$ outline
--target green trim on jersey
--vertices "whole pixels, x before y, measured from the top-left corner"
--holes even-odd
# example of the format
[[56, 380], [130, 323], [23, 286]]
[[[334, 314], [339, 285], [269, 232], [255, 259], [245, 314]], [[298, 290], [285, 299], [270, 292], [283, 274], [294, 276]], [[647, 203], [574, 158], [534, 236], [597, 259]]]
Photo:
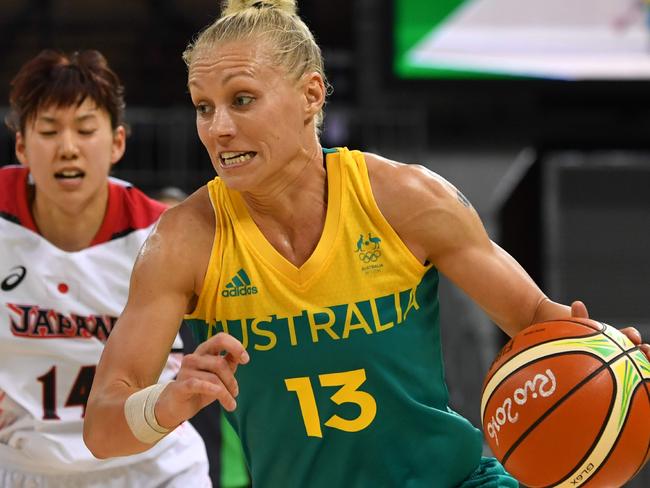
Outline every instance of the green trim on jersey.
[[244, 455], [239, 438], [233, 428], [222, 413], [221, 416], [221, 465], [220, 482], [221, 488], [244, 488], [250, 486], [250, 480], [247, 467], [245, 463]]

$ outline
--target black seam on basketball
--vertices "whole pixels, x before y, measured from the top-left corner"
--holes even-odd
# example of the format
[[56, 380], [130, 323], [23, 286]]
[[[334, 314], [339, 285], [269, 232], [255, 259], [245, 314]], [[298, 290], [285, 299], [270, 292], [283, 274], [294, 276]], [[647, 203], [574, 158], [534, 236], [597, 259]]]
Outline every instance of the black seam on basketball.
[[[643, 379], [643, 375], [633, 358], [630, 358], [635, 368], [641, 377], [643, 381], [641, 383], [645, 388], [649, 403], [650, 403], [650, 397], [649, 380]], [[646, 452], [643, 458], [645, 461], [650, 451], [650, 439], [646, 448]], [[644, 466], [646, 464], [642, 461], [641, 465], [639, 467], [635, 472], [632, 478], [636, 476], [641, 470]], [[644, 354], [640, 347], [636, 345], [636, 347], [628, 352], [631, 352], [639, 350], [642, 354]]]
[[[609, 407], [605, 418], [608, 418], [612, 411], [618, 388], [615, 376], [612, 371], [611, 365], [619, 360], [626, 355], [634, 364], [634, 361], [629, 357], [629, 353], [638, 349], [638, 346], [634, 348], [623, 352], [602, 365], [595, 370], [588, 376], [570, 390], [553, 405], [544, 412], [511, 446], [504, 456], [502, 462], [504, 466], [514, 451], [533, 430], [567, 399], [576, 391], [605, 369], [609, 370], [610, 374], [613, 379], [613, 391]], [[592, 452], [603, 434], [606, 424], [604, 423], [591, 445], [586, 451], [585, 456], [561, 479], [553, 483], [541, 488], [547, 488], [555, 486], [566, 481], [577, 468], [582, 465]], [[575, 354], [575, 352], [568, 352], [568, 354]], [[541, 359], [557, 356], [553, 355]], [[527, 365], [535, 363], [530, 361]], [[604, 460], [599, 466], [604, 465]], [[594, 356], [602, 360], [599, 356]], [[611, 340], [609, 336], [606, 337]]]
[[[630, 415], [630, 408], [628, 408], [623, 425], [610, 449], [607, 454], [603, 460], [595, 470], [590, 475], [588, 479], [590, 479], [597, 474], [600, 469], [604, 466], [611, 455], [615, 450], [620, 440], [621, 436], [624, 431]], [[644, 465], [643, 460], [640, 465], [637, 469], [632, 477], [634, 477]], [[636, 392], [638, 391], [639, 387], [637, 387], [633, 392], [631, 398], [633, 399]], [[639, 386], [643, 386], [644, 381], [643, 380]], [[631, 400], [630, 405], [631, 407], [632, 402]], [[645, 460], [645, 454], [643, 458]], [[647, 456], [647, 450], [646, 453]]]
[[[570, 469], [568, 473], [562, 478], [551, 485], [548, 485], [541, 488], [551, 488], [564, 482], [570, 478], [571, 474], [575, 472], [586, 460], [591, 454], [601, 438], [604, 432], [606, 425], [605, 421], [601, 427], [601, 428], [595, 437], [590, 447], [587, 449], [585, 454], [574, 467]], [[618, 389], [612, 369], [607, 362], [607, 369], [612, 377], [613, 387], [612, 395], [608, 409], [605, 418], [608, 419], [612, 413]], [[599, 469], [603, 463], [601, 463], [598, 468]], [[589, 477], [586, 481], [592, 477], [590, 475]]]
[[[628, 350], [624, 349], [611, 337], [603, 332], [606, 330], [605, 324], [598, 322], [597, 323], [602, 326], [602, 330], [591, 334], [558, 338], [550, 339], [546, 341], [538, 343], [521, 350], [511, 358], [499, 366], [485, 381], [485, 385], [482, 390], [482, 394], [484, 392], [485, 388], [496, 372], [501, 369], [524, 352], [536, 347], [553, 342], [568, 339], [579, 339], [593, 337], [601, 334], [618, 346], [622, 352], [634, 352], [640, 348], [637, 346]], [[503, 379], [499, 384], [500, 384], [513, 374], [530, 364], [534, 364], [537, 360], [535, 360], [522, 366]], [[572, 320], [564, 320], [562, 321], [574, 323], [581, 325], [586, 325], [584, 323]], [[579, 352], [594, 357], [603, 360], [599, 356], [586, 352]], [[564, 353], [554, 354], [540, 359], [544, 359], [549, 357], [553, 357]], [[555, 322], [555, 320], [550, 320], [548, 321], [540, 322], [540, 324]], [[486, 404], [490, 401], [493, 395], [490, 395]], [[576, 351], [569, 351], [568, 354], [576, 353]], [[494, 361], [490, 368], [491, 370], [496, 361]], [[613, 361], [617, 360], [620, 356], [617, 356]], [[637, 371], [641, 374], [641, 373], [637, 367]]]
[[[605, 369], [610, 370], [610, 374], [614, 376], [610, 369], [608, 363], [605, 363], [576, 385], [563, 396], [554, 404], [550, 407], [524, 432], [520, 436], [511, 446], [504, 456], [502, 462], [504, 467], [508, 459], [528, 435], [576, 391], [593, 378], [599, 374]], [[616, 396], [612, 394], [612, 398], [608, 412], [611, 412], [613, 402]], [[588, 452], [589, 454], [593, 447], [593, 443]], [[553, 486], [559, 482], [557, 482], [547, 486]], [[563, 479], [567, 479], [570, 473], [563, 478]], [[598, 439], [602, 433], [602, 429], [597, 438]], [[615, 388], [614, 393], [617, 392]], [[602, 428], [604, 430], [604, 424]], [[589, 455], [587, 454], [585, 458]]]
[[[643, 351], [640, 348], [640, 346], [635, 346], [635, 347], [624, 351], [626, 355], [627, 355], [635, 369], [641, 378], [643, 379], [643, 374], [633, 357], [631, 357], [631, 353], [633, 353], [637, 351], [640, 351], [643, 355]], [[649, 394], [649, 398], [650, 400], [650, 396]]]
[[[594, 333], [585, 335], [569, 336], [564, 337], [560, 338], [552, 338], [545, 341], [537, 343], [519, 351], [519, 352], [502, 364], [501, 364], [499, 368], [493, 372], [493, 374], [486, 378], [485, 385], [489, 382], [497, 371], [507, 365], [511, 361], [524, 352], [539, 346], [553, 342], [570, 339], [579, 339], [593, 337], [602, 334], [602, 331], [595, 331]], [[491, 365], [489, 369], [491, 370], [496, 362], [495, 360]], [[585, 325], [578, 322], [573, 322], [581, 325]]]
[[[507, 375], [495, 387], [485, 403], [486, 407], [492, 399], [499, 387], [507, 380], [511, 377], [527, 367], [536, 363], [550, 358], [568, 355], [576, 354], [589, 356], [601, 361], [601, 365], [596, 372], [608, 364], [598, 355], [585, 351], [562, 351], [564, 352], [559, 352], [532, 360], [524, 364]], [[508, 363], [506, 363], [499, 368], [500, 369]], [[515, 357], [519, 355], [519, 352]], [[483, 416], [482, 419], [484, 422]]]
[[617, 340], [609, 335], [604, 331], [601, 333], [605, 336], [612, 342], [617, 346], [618, 346], [621, 351], [626, 352], [633, 352], [639, 349], [639, 347], [637, 346], [630, 349], [626, 349], [620, 344], [619, 344]]
[[[567, 474], [554, 482], [541, 488], [551, 488], [562, 483], [570, 478], [571, 474], [575, 472], [577, 468], [581, 466], [593, 451], [594, 448], [598, 443], [606, 427], [606, 422], [604, 422], [592, 443], [586, 451], [585, 455], [581, 458], [575, 466], [569, 470]], [[605, 418], [609, 418], [613, 409], [618, 388], [615, 380], [615, 376], [612, 370], [609, 366], [610, 363], [605, 363], [605, 365], [598, 369], [606, 369], [612, 378], [613, 388], [612, 395], [608, 409]], [[583, 381], [581, 384], [576, 386], [573, 390], [577, 390], [588, 381]], [[570, 396], [573, 392], [569, 392], [562, 400], [563, 401]], [[591, 380], [594, 375], [592, 374], [587, 380]], [[546, 419], [547, 415], [544, 416]]]
[[[599, 374], [605, 369], [609, 370], [611, 375], [614, 376], [611, 370], [610, 364], [616, 361], [626, 354], [622, 353], [614, 358], [610, 361], [603, 364], [586, 377], [572, 388], [554, 404], [550, 407], [534, 422], [529, 427], [511, 446], [502, 459], [502, 464], [506, 464], [507, 460], [513, 452], [525, 438], [528, 435], [570, 396], [593, 378]], [[604, 430], [604, 424], [601, 431], [583, 459], [576, 467], [576, 468], [586, 459]], [[610, 404], [609, 413], [611, 413], [612, 405], [615, 398], [615, 394], [617, 390], [615, 381], [613, 381], [615, 387]], [[560, 354], [556, 354], [539, 359], [542, 360], [551, 357], [559, 356]], [[575, 350], [561, 354], [576, 354]], [[599, 356], [592, 355], [595, 357], [603, 361]], [[534, 361], [526, 364], [534, 364]], [[569, 474], [564, 479], [568, 479]], [[586, 353], [588, 356], [593, 354]]]
[[[577, 324], [582, 325], [586, 327], [594, 329], [589, 324], [585, 324], [585, 323], [572, 317], [572, 318], [563, 319], [559, 320], [555, 319], [547, 320], [536, 323], [536, 325], [544, 324], [549, 323], [561, 321], [562, 322], [568, 322]], [[592, 319], [588, 319], [600, 325], [602, 327], [596, 332], [603, 332], [606, 328], [604, 323]]]
[[[585, 481], [593, 478], [606, 463], [619, 442], [628, 420], [630, 413], [631, 401], [625, 414], [623, 425], [604, 459], [602, 461], [589, 476]], [[560, 484], [566, 481], [570, 478], [571, 474], [575, 472], [577, 468], [581, 466], [591, 454], [601, 438], [607, 423], [604, 423], [600, 431], [587, 451], [586, 454], [570, 472], [568, 475], [555, 483], [541, 488], [549, 488]], [[625, 355], [633, 365], [642, 379], [643, 377], [634, 360], [629, 354], [640, 349], [639, 346], [626, 350], [611, 337], [603, 333], [611, 341], [618, 345], [623, 353], [605, 363], [611, 373], [612, 371], [611, 364], [617, 362]], [[614, 389], [609, 409], [605, 418], [609, 418], [611, 414], [618, 389], [616, 380], [614, 383]], [[643, 460], [632, 477], [634, 477], [644, 466]], [[644, 386], [648, 395], [648, 391], [645, 379], [639, 386]], [[639, 387], [637, 386], [633, 392], [632, 397], [633, 398]], [[650, 443], [648, 447], [650, 450]]]
[[[649, 382], [648, 380], [644, 380], [642, 383], [645, 388], [645, 389], [650, 401], [650, 392], [648, 384]], [[642, 461], [642, 462], [638, 469], [637, 469], [632, 477], [633, 478], [643, 469], [645, 465], [645, 461]], [[650, 440], [649, 440], [645, 455], [644, 454], [643, 460], [647, 458], [650, 451]]]
[[[648, 380], [643, 379], [643, 374], [637, 364], [635, 360], [631, 357], [631, 353], [639, 351], [644, 354], [639, 345], [635, 347], [626, 351], [627, 355], [637, 372], [642, 379], [641, 384], [644, 388], [648, 397], [649, 402], [650, 404], [650, 391], [648, 385]], [[635, 472], [632, 478], [638, 474], [644, 466], [645, 463], [642, 461], [640, 465]], [[648, 452], [650, 452], [650, 439], [643, 459], [645, 460], [648, 455]]]

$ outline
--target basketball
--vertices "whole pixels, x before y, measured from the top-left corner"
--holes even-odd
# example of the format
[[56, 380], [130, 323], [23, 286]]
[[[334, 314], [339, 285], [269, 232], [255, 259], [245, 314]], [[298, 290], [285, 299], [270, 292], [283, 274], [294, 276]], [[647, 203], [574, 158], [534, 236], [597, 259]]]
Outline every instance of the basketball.
[[484, 381], [481, 404], [481, 416], [485, 438], [494, 455], [514, 477], [528, 487], [619, 487], [639, 472], [647, 460], [650, 447], [650, 363], [642, 352], [623, 334], [611, 326], [588, 319], [571, 318], [534, 324], [513, 337], [497, 355]]

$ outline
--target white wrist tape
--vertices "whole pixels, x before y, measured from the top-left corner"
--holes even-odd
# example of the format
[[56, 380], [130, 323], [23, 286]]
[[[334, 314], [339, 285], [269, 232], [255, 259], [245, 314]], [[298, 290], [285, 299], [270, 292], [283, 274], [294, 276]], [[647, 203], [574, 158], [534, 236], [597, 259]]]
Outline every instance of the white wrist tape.
[[124, 405], [124, 410], [127, 423], [133, 434], [138, 440], [144, 443], [152, 444], [160, 440], [172, 430], [159, 425], [155, 416], [154, 410], [157, 400], [162, 392], [171, 381], [163, 384], [155, 384], [131, 394], [127, 399]]

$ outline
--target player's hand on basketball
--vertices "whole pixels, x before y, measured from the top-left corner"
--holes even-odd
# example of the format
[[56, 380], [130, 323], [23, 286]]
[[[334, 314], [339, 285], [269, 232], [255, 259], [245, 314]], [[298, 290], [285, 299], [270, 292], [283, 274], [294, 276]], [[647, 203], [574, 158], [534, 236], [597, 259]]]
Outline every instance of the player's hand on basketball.
[[627, 327], [619, 330], [620, 332], [627, 336], [635, 345], [639, 346], [639, 348], [646, 356], [650, 361], [650, 344], [643, 343], [643, 339], [639, 331], [634, 327]]
[[[638, 346], [650, 360], [650, 345], [644, 343], [640, 332], [634, 327], [628, 327], [620, 329], [620, 330], [632, 343]], [[574, 301], [571, 305], [571, 316], [579, 318], [590, 318], [586, 307], [582, 301]]]
[[582, 301], [574, 301], [571, 305], [571, 317], [582, 318], [588, 319], [589, 315], [588, 311], [585, 305]]
[[236, 408], [236, 401], [239, 391], [235, 373], [239, 364], [246, 364], [249, 360], [249, 355], [239, 340], [228, 334], [219, 333], [198, 346], [194, 353], [184, 356], [180, 370], [175, 381], [168, 385], [158, 399], [155, 409], [155, 415], [160, 425], [168, 428], [173, 427], [190, 418], [207, 405], [218, 400], [225, 410], [232, 411]]

